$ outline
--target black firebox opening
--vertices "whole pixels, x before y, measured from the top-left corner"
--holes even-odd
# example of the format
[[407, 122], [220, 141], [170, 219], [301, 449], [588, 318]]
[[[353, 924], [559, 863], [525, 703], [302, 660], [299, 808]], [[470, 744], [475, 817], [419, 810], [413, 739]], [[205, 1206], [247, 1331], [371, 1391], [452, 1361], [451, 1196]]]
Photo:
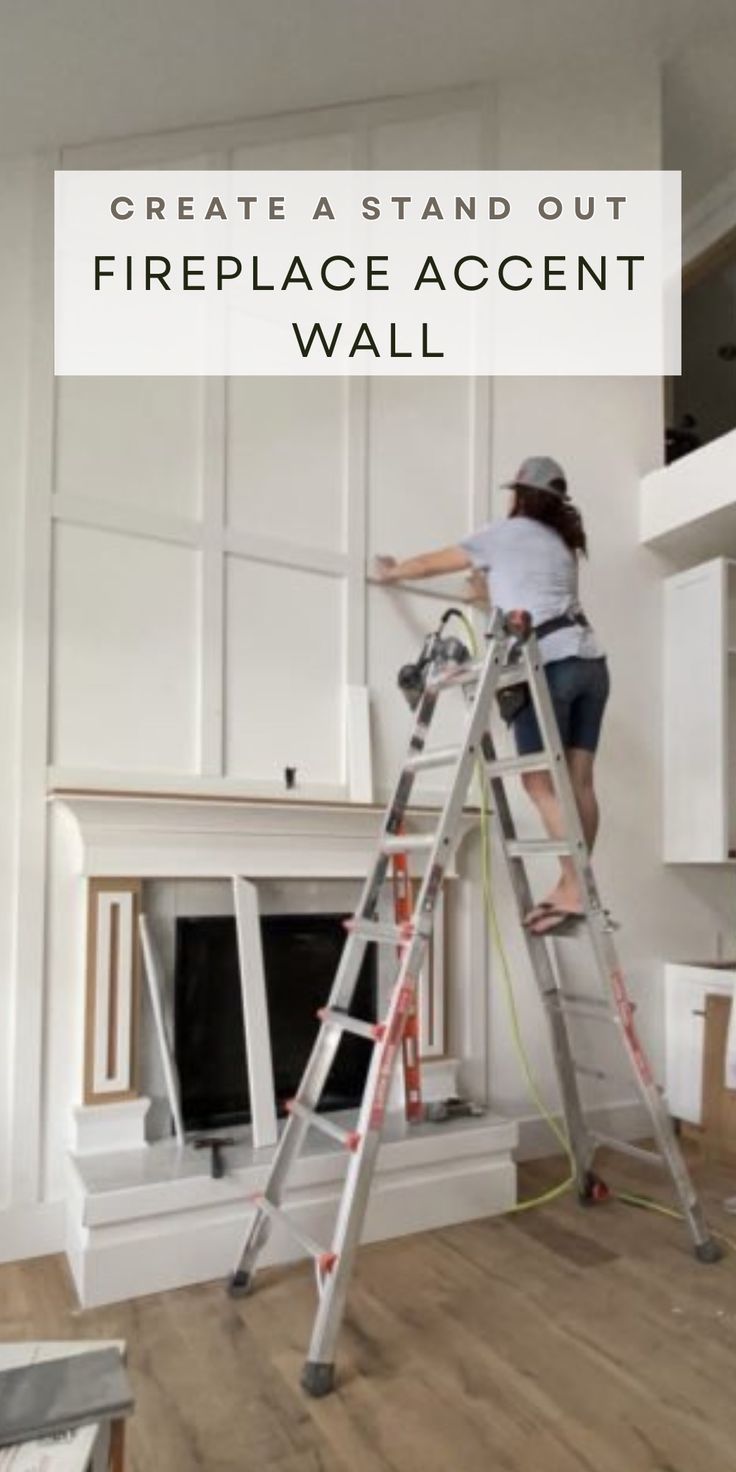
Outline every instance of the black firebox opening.
[[[235, 919], [219, 917], [182, 917], [177, 920], [174, 1011], [175, 1054], [180, 1080], [184, 1125], [187, 1130], [211, 1129], [251, 1121], [251, 1115]], [[286, 1100], [294, 1097], [318, 1027], [317, 1008], [325, 1006], [345, 939], [344, 915], [322, 913], [278, 915], [260, 917], [277, 1107], [282, 1116]], [[334, 1111], [359, 1105], [373, 1046], [367, 1040], [345, 1035], [342, 1039], [319, 1107]], [[363, 963], [351, 1011], [358, 1019], [376, 1021], [377, 979], [376, 947], [369, 947]]]

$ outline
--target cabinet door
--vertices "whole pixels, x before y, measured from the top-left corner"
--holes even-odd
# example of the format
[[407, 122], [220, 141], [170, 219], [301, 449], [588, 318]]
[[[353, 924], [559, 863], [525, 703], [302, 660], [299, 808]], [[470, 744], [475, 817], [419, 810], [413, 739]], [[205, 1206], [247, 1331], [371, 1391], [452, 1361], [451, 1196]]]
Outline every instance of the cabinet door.
[[664, 669], [664, 858], [669, 861], [692, 862], [721, 862], [727, 857], [728, 799], [726, 787], [726, 639], [725, 616], [726, 562], [721, 558], [669, 578], [665, 584]]
[[698, 1125], [702, 1122], [702, 1101], [706, 998], [708, 994], [732, 995], [735, 975], [731, 972], [673, 964], [666, 967], [665, 978], [666, 1095], [669, 1112], [675, 1118]]

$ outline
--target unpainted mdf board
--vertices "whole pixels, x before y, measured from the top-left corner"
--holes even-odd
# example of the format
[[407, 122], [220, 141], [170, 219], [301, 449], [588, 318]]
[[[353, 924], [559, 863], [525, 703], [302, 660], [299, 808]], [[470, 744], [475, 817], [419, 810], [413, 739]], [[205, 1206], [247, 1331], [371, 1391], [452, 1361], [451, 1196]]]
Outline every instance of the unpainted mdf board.
[[727, 1038], [732, 1002], [728, 996], [707, 995], [705, 1005], [705, 1020], [702, 1118], [703, 1122], [702, 1139], [705, 1149], [712, 1154], [736, 1154], [736, 1090], [727, 1089], [724, 1081]]

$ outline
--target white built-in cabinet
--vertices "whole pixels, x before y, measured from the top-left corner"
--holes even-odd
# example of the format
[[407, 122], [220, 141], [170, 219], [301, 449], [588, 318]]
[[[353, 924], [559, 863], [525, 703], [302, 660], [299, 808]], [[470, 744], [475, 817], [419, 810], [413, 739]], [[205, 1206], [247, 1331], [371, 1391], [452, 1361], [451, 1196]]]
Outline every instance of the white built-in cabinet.
[[731, 965], [719, 965], [668, 963], [665, 967], [665, 1024], [666, 1096], [670, 1114], [675, 1118], [697, 1125], [702, 1124], [702, 1107], [706, 1004], [708, 995], [733, 997], [736, 983], [736, 970]]
[[665, 584], [664, 669], [664, 860], [686, 863], [721, 863], [736, 860], [736, 560], [717, 558], [669, 577]]

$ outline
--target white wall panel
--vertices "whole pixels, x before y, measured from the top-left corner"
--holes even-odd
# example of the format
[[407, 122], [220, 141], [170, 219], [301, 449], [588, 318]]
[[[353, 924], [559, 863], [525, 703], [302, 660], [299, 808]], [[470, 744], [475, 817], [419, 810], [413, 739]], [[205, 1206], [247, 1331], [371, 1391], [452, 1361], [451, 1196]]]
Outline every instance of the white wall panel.
[[345, 538], [348, 380], [329, 378], [251, 378], [232, 378], [228, 385], [227, 442], [227, 503], [229, 524], [251, 533], [285, 539], [313, 548], [343, 551]]
[[353, 162], [353, 137], [348, 133], [327, 133], [322, 135], [292, 137], [268, 142], [243, 145], [233, 150], [230, 156], [229, 166], [234, 169], [346, 169], [351, 167]]
[[470, 383], [462, 378], [432, 379], [372, 379], [369, 390], [369, 487], [368, 536], [369, 554], [388, 553], [402, 556], [455, 543], [470, 529], [470, 485], [472, 448]]
[[226, 774], [282, 783], [284, 766], [296, 766], [300, 788], [344, 782], [344, 683], [344, 583], [339, 579], [233, 556], [227, 559], [226, 596]]
[[111, 769], [186, 772], [194, 769], [197, 668], [197, 552], [183, 547], [73, 526], [58, 526], [55, 539], [52, 679], [52, 762], [58, 766]]
[[[445, 605], [434, 598], [397, 590], [375, 587], [370, 590], [369, 602], [368, 677], [370, 690], [375, 787], [378, 800], [384, 798], [395, 782], [401, 757], [405, 754], [412, 726], [412, 717], [407, 704], [396, 683], [400, 666], [416, 659], [426, 634], [435, 627]], [[441, 698], [432, 726], [431, 745], [444, 745], [459, 741], [465, 719], [463, 698], [458, 690]], [[447, 772], [426, 773], [415, 788], [419, 801], [423, 794], [447, 790]]]
[[181, 516], [197, 517], [199, 513], [203, 447], [203, 388], [200, 380], [183, 378], [102, 378], [83, 377], [57, 379], [57, 427], [56, 492], [99, 499]]
[[382, 169], [472, 169], [480, 166], [481, 120], [478, 110], [468, 111], [456, 111], [435, 116], [385, 123], [372, 129], [369, 136], [370, 162], [372, 167]]

